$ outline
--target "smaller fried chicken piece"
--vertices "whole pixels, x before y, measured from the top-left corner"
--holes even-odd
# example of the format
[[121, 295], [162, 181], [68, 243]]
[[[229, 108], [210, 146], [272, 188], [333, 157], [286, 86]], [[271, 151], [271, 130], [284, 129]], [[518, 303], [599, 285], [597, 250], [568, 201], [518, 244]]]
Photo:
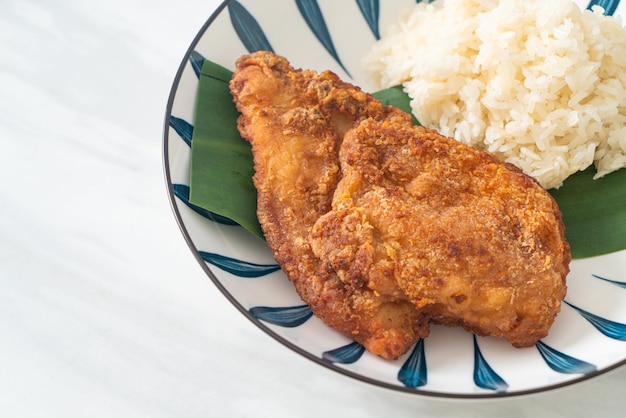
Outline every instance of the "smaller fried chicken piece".
[[559, 209], [552, 197], [531, 178], [512, 165], [498, 161], [495, 157], [440, 135], [434, 131], [389, 120], [370, 120], [363, 122], [345, 136], [340, 152], [342, 177], [335, 192], [331, 211], [320, 218], [312, 228], [311, 243], [314, 254], [331, 266], [343, 282], [375, 289], [384, 288], [392, 279], [432, 322], [447, 325], [459, 325], [476, 334], [505, 338], [516, 347], [529, 347], [546, 335], [558, 312], [566, 291], [565, 277], [569, 270], [570, 254]]

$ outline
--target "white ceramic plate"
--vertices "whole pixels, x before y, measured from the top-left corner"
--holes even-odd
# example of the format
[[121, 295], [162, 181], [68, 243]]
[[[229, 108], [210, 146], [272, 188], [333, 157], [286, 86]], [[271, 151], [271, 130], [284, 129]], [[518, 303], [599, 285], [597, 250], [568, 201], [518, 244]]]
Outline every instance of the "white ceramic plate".
[[[284, 0], [269, 2], [241, 0], [224, 2], [205, 24], [185, 54], [173, 85], [167, 108], [164, 133], [164, 167], [172, 207], [185, 239], [210, 278], [234, 306], [271, 337], [322, 366], [371, 384], [419, 395], [452, 398], [483, 398], [515, 396], [549, 390], [589, 379], [626, 363], [626, 251], [575, 261], [569, 276], [566, 302], [549, 335], [532, 348], [515, 349], [502, 340], [474, 336], [460, 329], [434, 326], [430, 335], [397, 361], [385, 361], [364, 351], [362, 347], [326, 326], [311, 313], [278, 267], [265, 243], [240, 227], [213, 221], [188, 203], [190, 148], [199, 67], [205, 58], [233, 70], [236, 58], [254, 49], [271, 49], [289, 59], [295, 67], [333, 71], [346, 80], [370, 91], [360, 59], [375, 41], [378, 32], [396, 19], [400, 10], [413, 4], [416, 0]], [[618, 6], [618, 1], [600, 1], [608, 10]], [[587, 7], [590, 2], [578, 1], [580, 7]], [[624, 8], [619, 6], [614, 13], [619, 14]]]

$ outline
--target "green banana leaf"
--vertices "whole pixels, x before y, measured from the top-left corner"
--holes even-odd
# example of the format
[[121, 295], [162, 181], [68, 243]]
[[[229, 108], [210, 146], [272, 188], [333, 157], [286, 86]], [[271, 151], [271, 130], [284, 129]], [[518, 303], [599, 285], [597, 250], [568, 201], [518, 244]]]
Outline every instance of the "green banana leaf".
[[[190, 202], [213, 213], [233, 220], [257, 236], [264, 238], [256, 216], [256, 191], [252, 182], [252, 176], [254, 172], [250, 145], [240, 137], [236, 127], [238, 114], [228, 88], [228, 82], [232, 73], [228, 70], [205, 59], [200, 75], [191, 153]], [[573, 258], [585, 258], [626, 249], [626, 170], [620, 170], [597, 180], [592, 179], [595, 171], [592, 167], [569, 177], [561, 188], [549, 191], [561, 208], [566, 229], [566, 236], [570, 244]], [[382, 102], [410, 112], [409, 99], [400, 86], [373, 93]]]
[[566, 229], [566, 237], [570, 245], [573, 258], [583, 258], [605, 254], [621, 250], [626, 248], [626, 169], [622, 169], [607, 175], [600, 179], [593, 180], [596, 170], [592, 167], [568, 177], [559, 189], [549, 191], [556, 200], [563, 215], [563, 219]]
[[206, 59], [199, 74], [199, 83], [196, 100], [195, 119], [191, 145], [190, 191], [189, 202], [208, 211], [232, 220], [262, 239], [263, 234], [256, 215], [256, 190], [252, 181], [254, 171], [250, 144], [241, 137], [237, 129], [237, 119], [239, 114], [232, 99], [228, 85], [232, 72]]
[[402, 110], [407, 113], [412, 115], [413, 124], [419, 125], [418, 121], [412, 113], [410, 102], [410, 98], [404, 91], [402, 86], [398, 85], [372, 93], [373, 96], [380, 101], [383, 105], [388, 106], [393, 106], [398, 108]]

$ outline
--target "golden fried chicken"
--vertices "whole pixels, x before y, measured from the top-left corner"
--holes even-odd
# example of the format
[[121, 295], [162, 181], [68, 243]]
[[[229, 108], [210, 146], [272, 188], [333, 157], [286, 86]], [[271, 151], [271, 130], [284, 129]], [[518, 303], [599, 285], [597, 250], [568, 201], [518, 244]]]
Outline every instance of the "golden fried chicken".
[[569, 270], [570, 254], [559, 209], [551, 196], [532, 179], [513, 166], [499, 161], [489, 154], [479, 151], [427, 129], [392, 120], [369, 120], [362, 122], [345, 136], [340, 151], [342, 177], [335, 191], [331, 211], [315, 222], [310, 241], [315, 255], [328, 263], [343, 282], [378, 289], [380, 283], [396, 282], [420, 311], [436, 323], [462, 326], [473, 333], [505, 338], [516, 347], [530, 346], [546, 335], [558, 312], [566, 291], [565, 277]]
[[255, 168], [254, 183], [258, 193], [257, 214], [268, 244], [282, 268], [302, 298], [317, 316], [332, 327], [362, 344], [370, 351], [385, 358], [394, 359], [408, 350], [419, 338], [428, 335], [428, 324], [424, 316], [408, 299], [392, 278], [377, 286], [368, 286], [366, 282], [342, 281], [332, 268], [313, 254], [309, 241], [309, 233], [315, 222], [331, 209], [332, 197], [340, 177], [338, 151], [346, 131], [365, 118], [382, 119], [391, 117], [410, 125], [410, 116], [390, 107], [384, 107], [370, 95], [350, 84], [343, 82], [330, 71], [319, 74], [312, 71], [294, 70], [287, 60], [270, 52], [258, 52], [239, 58], [230, 85], [234, 100], [241, 114], [238, 125], [241, 135], [251, 143]]

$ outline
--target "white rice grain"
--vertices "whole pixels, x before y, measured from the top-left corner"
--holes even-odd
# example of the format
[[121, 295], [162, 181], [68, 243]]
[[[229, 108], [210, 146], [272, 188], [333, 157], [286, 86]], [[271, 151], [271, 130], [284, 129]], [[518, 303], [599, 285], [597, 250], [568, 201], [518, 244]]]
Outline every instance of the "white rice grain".
[[547, 188], [557, 188], [570, 175], [595, 163], [597, 179], [626, 165], [626, 30], [618, 18], [603, 15], [602, 9], [582, 10], [570, 0], [437, 0], [431, 3], [420, 2], [407, 11], [374, 46], [364, 61], [381, 88], [402, 84], [410, 97], [413, 113], [420, 122], [462, 142], [491, 152], [501, 159], [517, 165]]

